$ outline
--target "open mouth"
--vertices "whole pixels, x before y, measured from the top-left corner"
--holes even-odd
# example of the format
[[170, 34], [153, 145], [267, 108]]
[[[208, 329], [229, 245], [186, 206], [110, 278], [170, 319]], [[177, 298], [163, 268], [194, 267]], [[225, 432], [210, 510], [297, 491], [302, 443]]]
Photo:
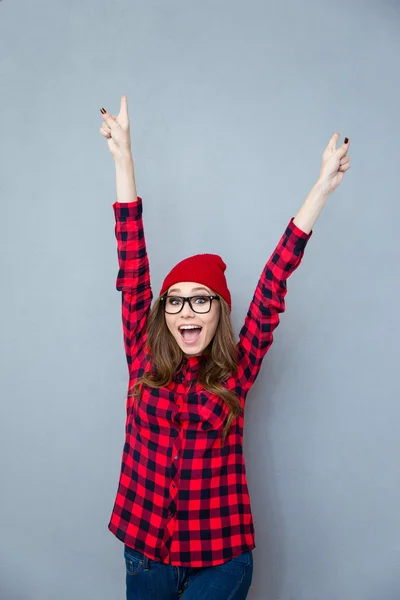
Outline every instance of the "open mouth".
[[179, 329], [180, 335], [183, 343], [191, 345], [191, 344], [195, 344], [198, 340], [200, 336], [202, 331], [202, 327], [198, 326], [180, 326]]

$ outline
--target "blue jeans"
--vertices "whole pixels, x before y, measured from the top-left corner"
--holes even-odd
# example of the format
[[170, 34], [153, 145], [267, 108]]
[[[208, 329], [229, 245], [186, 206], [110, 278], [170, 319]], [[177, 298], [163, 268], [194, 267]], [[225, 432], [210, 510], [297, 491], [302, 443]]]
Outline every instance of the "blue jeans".
[[194, 567], [176, 566], [151, 560], [139, 552], [125, 545], [124, 554], [126, 569], [126, 600], [179, 600], [182, 596], [184, 600], [245, 600], [251, 584], [253, 569], [253, 556], [252, 551], [246, 552], [220, 565], [209, 567]]

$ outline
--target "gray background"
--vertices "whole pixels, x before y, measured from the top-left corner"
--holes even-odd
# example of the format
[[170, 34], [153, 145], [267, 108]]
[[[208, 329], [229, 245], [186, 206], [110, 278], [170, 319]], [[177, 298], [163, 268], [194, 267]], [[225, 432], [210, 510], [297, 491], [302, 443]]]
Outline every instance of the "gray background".
[[0, 600], [107, 600], [125, 597], [123, 546], [107, 529], [117, 487], [123, 443], [127, 370], [123, 348], [119, 293], [115, 289], [117, 262], [112, 207], [115, 197], [114, 163], [100, 131], [102, 105], [116, 115], [122, 94], [128, 97], [138, 192], [144, 199], [144, 218], [154, 291], [157, 295], [164, 275], [179, 259], [197, 252], [219, 252], [228, 264], [227, 277], [234, 301], [233, 321], [238, 334], [260, 273], [291, 217], [295, 215], [318, 177], [322, 151], [335, 130], [351, 138], [352, 168], [323, 211], [298, 271], [289, 280], [286, 312], [246, 406], [245, 453], [256, 531], [255, 570], [249, 600], [397, 600], [400, 596], [399, 344], [399, 88], [400, 4], [394, 1], [195, 1], [5, 0], [0, 7], [1, 212], [0, 253], [2, 276], [1, 312], [0, 517]]

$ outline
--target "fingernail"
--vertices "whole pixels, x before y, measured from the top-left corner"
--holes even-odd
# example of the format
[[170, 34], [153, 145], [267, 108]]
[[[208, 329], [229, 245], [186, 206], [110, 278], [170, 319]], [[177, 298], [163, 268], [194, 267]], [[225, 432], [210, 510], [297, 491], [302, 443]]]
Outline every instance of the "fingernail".
[[346, 138], [345, 136], [344, 143], [347, 144], [349, 140], [347, 137]]
[[101, 108], [100, 111], [103, 115], [104, 114], [106, 113], [106, 110], [103, 108]]

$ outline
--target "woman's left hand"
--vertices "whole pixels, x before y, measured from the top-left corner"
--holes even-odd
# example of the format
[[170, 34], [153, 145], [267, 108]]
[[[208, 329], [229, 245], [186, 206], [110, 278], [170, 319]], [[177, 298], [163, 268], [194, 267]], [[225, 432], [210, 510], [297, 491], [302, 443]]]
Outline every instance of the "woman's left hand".
[[334, 133], [323, 153], [322, 163], [319, 180], [323, 187], [330, 193], [336, 189], [342, 181], [345, 173], [350, 167], [350, 158], [347, 154], [350, 144], [349, 140], [337, 149], [336, 145], [340, 135], [339, 133]]

